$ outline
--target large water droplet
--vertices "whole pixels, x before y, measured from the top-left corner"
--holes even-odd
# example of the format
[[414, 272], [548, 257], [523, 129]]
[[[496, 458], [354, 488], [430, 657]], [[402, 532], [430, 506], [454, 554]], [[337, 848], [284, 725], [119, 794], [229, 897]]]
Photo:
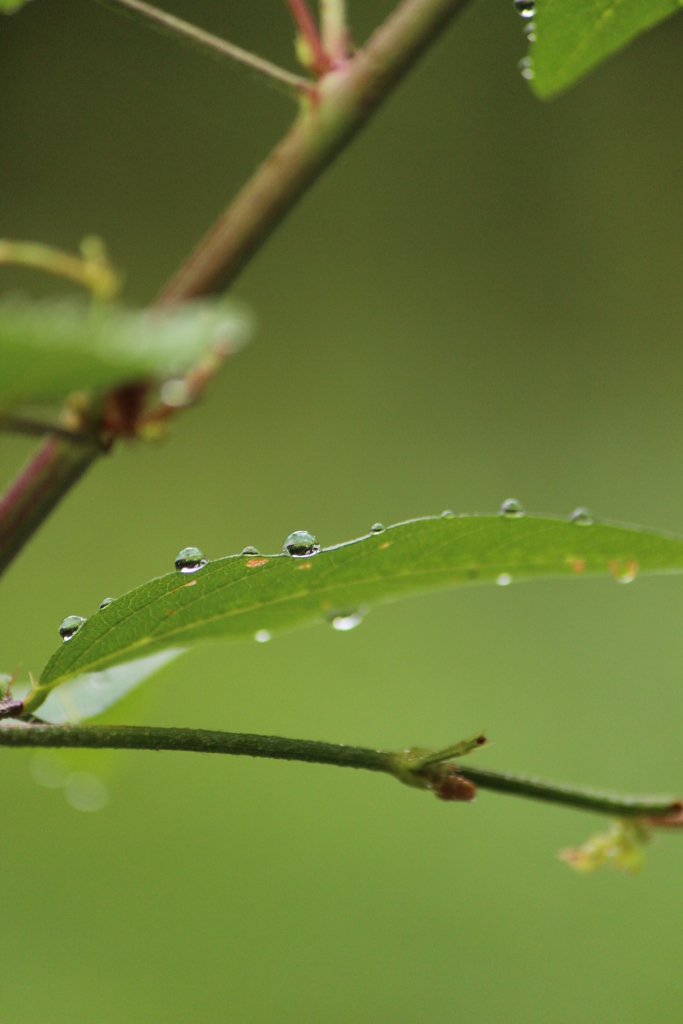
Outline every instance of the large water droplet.
[[115, 599], [112, 597], [105, 597], [101, 602], [99, 606], [99, 610], [103, 609], [113, 602]]
[[496, 583], [500, 586], [506, 586], [512, 583], [512, 576], [506, 573], [502, 573], [497, 576]]
[[328, 616], [328, 620], [336, 631], [349, 631], [357, 627], [363, 620], [363, 615], [360, 610], [336, 612]]
[[259, 555], [258, 549], [253, 546], [247, 546], [242, 550], [241, 554], [244, 556], [252, 556]]
[[505, 517], [510, 518], [517, 518], [522, 517], [525, 513], [523, 508], [520, 502], [513, 498], [509, 498], [503, 502], [500, 509], [500, 514]]
[[316, 554], [322, 549], [314, 535], [306, 531], [295, 531], [285, 539], [283, 550], [293, 557], [308, 557]]
[[533, 65], [533, 59], [528, 56], [518, 62], [518, 68], [522, 76], [526, 80], [531, 80], [535, 78], [535, 73]]
[[535, 0], [514, 0], [514, 7], [518, 14], [524, 18], [532, 18], [535, 14]]
[[370, 533], [375, 534], [379, 534], [385, 531], [385, 526], [379, 522], [372, 525]]
[[175, 559], [175, 569], [183, 573], [191, 573], [197, 571], [207, 564], [207, 559], [205, 559], [201, 550], [195, 547], [189, 547], [182, 550]]
[[590, 512], [586, 508], [580, 507], [573, 511], [570, 517], [570, 522], [571, 522], [577, 525], [585, 526], [592, 525], [594, 521]]
[[63, 640], [67, 641], [73, 638], [87, 620], [83, 617], [75, 615], [71, 615], [66, 617], [61, 623], [59, 627], [59, 633]]
[[260, 643], [264, 643], [270, 641], [272, 637], [269, 631], [264, 629], [256, 632], [255, 636], [255, 640]]

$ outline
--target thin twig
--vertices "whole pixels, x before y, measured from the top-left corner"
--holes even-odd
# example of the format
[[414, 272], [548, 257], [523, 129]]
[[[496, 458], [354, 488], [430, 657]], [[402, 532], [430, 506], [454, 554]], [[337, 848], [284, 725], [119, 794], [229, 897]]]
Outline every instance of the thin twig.
[[[237, 755], [318, 763], [387, 773], [401, 779], [396, 767], [402, 756], [395, 752], [305, 740], [198, 729], [136, 726], [69, 726], [41, 725], [10, 721], [0, 726], [0, 747], [131, 749], [157, 751], [178, 751]], [[479, 788], [508, 793], [617, 817], [646, 818], [653, 824], [667, 825], [680, 814], [681, 802], [669, 796], [627, 796], [546, 782], [489, 770], [458, 767], [458, 773], [476, 784]]]
[[140, 0], [102, 0], [107, 5], [118, 5], [189, 41], [235, 61], [284, 86], [298, 94], [309, 92], [314, 84], [311, 80], [290, 72], [257, 55], [245, 50], [202, 29]]
[[158, 298], [158, 303], [164, 306], [222, 290], [232, 282], [305, 192], [353, 137], [430, 44], [469, 0], [405, 0], [342, 69], [331, 73], [319, 81], [315, 102], [308, 104], [289, 132], [238, 194]]
[[319, 32], [305, 0], [285, 0], [288, 6], [302, 38], [308, 46], [312, 58], [311, 69], [318, 75], [322, 75], [330, 69], [331, 63], [323, 47]]

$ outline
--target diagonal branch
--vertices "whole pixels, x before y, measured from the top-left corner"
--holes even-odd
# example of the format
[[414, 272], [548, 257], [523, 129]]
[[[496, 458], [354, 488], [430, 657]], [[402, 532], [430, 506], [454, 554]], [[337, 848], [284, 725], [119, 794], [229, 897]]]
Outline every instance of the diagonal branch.
[[[284, 139], [248, 182], [157, 299], [158, 304], [166, 305], [213, 293], [229, 285], [299, 199], [352, 138], [424, 52], [466, 4], [468, 0], [404, 0], [367, 42], [343, 67], [324, 76], [316, 85], [316, 94]], [[0, 574], [99, 454], [99, 449], [49, 436], [0, 501]]]
[[[198, 729], [136, 726], [64, 726], [31, 724], [12, 720], [0, 725], [0, 746], [14, 747], [53, 748], [128, 749], [158, 751], [178, 751], [238, 755], [334, 765], [386, 773], [404, 781], [406, 761], [412, 751], [396, 752], [289, 738]], [[450, 765], [451, 769], [480, 788], [515, 795], [618, 817], [646, 819], [650, 825], [680, 825], [682, 802], [669, 796], [628, 796], [560, 784], [490, 770]], [[426, 779], [421, 787], [438, 789]]]

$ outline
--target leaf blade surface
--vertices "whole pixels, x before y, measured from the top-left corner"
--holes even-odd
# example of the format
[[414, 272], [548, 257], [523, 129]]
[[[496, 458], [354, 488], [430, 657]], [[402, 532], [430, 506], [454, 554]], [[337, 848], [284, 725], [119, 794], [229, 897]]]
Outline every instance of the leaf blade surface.
[[187, 647], [203, 641], [250, 639], [260, 630], [275, 634], [343, 614], [364, 605], [393, 600], [405, 595], [473, 582], [495, 582], [504, 573], [516, 580], [610, 574], [627, 579], [637, 572], [683, 572], [683, 539], [660, 533], [602, 523], [580, 526], [565, 520], [530, 516], [510, 520], [501, 515], [419, 518], [323, 551], [311, 557], [237, 555], [212, 561], [194, 574], [176, 572], [154, 579], [119, 598], [91, 617], [74, 637], [59, 648], [43, 670], [39, 685], [41, 694], [75, 676], [99, 671], [170, 648]]
[[681, 5], [674, 0], [539, 0], [534, 18], [536, 42], [532, 48], [534, 75], [531, 86], [540, 97], [549, 98], [564, 90], [609, 56], [624, 46], [635, 37], [673, 14]]

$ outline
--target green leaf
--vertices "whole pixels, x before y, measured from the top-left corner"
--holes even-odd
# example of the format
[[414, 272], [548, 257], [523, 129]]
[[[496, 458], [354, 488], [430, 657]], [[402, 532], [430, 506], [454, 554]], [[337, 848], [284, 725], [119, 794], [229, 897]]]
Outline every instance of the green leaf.
[[245, 314], [224, 303], [197, 302], [162, 311], [134, 311], [107, 304], [92, 304], [68, 299], [34, 302], [11, 296], [0, 302], [0, 407], [60, 400], [73, 391], [101, 392], [117, 385], [144, 379], [162, 379], [181, 375], [209, 350], [235, 351], [248, 341], [249, 323]]
[[450, 516], [416, 519], [306, 557], [245, 554], [218, 559], [191, 573], [173, 572], [137, 587], [93, 615], [78, 632], [61, 646], [43, 670], [34, 707], [51, 688], [73, 677], [102, 670], [170, 648], [186, 647], [202, 641], [252, 639], [347, 615], [364, 605], [391, 600], [407, 594], [474, 582], [502, 583], [544, 577], [572, 577], [603, 574], [629, 581], [639, 572], [683, 572], [683, 539], [635, 528], [526, 516]]
[[534, 77], [530, 85], [540, 97], [548, 98], [562, 91], [607, 57], [625, 45], [636, 36], [674, 13], [681, 6], [674, 0], [538, 0], [534, 21], [536, 41], [532, 48]]
[[0, 12], [7, 14], [15, 13], [17, 11], [26, 4], [30, 0], [0, 0]]

